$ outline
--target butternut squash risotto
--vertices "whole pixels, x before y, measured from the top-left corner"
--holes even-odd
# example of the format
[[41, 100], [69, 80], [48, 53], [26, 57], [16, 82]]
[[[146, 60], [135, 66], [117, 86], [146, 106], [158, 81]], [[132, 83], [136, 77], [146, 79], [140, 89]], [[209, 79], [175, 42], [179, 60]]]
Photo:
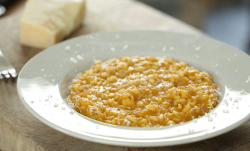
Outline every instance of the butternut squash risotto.
[[165, 57], [143, 57], [136, 56], [132, 57], [123, 57], [115, 59], [111, 59], [105, 62], [96, 61], [93, 67], [83, 73], [83, 74], [73, 81], [72, 85], [69, 87], [70, 93], [69, 97], [70, 101], [74, 103], [75, 110], [81, 114], [90, 118], [103, 122], [115, 125], [137, 127], [143, 127], [166, 126], [183, 122], [189, 121], [203, 115], [211, 110], [217, 105], [219, 97], [217, 93], [217, 86], [213, 83], [212, 78], [208, 73], [199, 71], [183, 62], [179, 62]]

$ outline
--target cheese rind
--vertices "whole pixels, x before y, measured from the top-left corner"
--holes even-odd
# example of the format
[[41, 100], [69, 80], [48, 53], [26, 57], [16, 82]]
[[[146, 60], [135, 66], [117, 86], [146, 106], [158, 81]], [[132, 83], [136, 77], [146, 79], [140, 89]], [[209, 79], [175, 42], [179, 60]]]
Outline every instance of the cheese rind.
[[28, 0], [25, 6], [25, 9], [22, 15], [20, 22], [20, 39], [22, 44], [34, 47], [42, 48], [46, 48], [55, 44], [62, 40], [70, 34], [78, 27], [79, 27], [85, 15], [85, 0]]

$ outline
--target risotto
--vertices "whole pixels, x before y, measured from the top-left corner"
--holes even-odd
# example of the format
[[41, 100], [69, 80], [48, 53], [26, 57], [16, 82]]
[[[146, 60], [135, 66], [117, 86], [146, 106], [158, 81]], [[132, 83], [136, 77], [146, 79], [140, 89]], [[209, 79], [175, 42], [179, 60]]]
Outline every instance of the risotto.
[[69, 97], [70, 101], [74, 103], [74, 107], [76, 111], [83, 115], [101, 122], [122, 126], [143, 127], [166, 126], [183, 122], [189, 121], [203, 115], [213, 109], [217, 105], [219, 97], [217, 93], [217, 86], [213, 83], [212, 78], [208, 73], [199, 71], [183, 62], [179, 62], [165, 57], [144, 57], [135, 56], [131, 57], [123, 57], [109, 60], [105, 62], [96, 61], [93, 67], [87, 70], [76, 79], [74, 79], [72, 85], [69, 87], [70, 93]]

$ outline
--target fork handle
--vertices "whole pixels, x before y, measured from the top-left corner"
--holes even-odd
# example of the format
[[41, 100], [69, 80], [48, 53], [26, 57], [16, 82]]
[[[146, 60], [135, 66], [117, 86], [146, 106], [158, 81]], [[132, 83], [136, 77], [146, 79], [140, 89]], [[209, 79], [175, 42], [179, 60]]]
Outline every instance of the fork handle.
[[12, 67], [8, 60], [7, 61], [6, 57], [4, 57], [3, 53], [1, 51], [0, 49], [0, 52], [0, 71], [3, 70], [2, 68], [1, 70], [1, 67], [4, 67], [5, 70], [7, 68], [11, 68]]

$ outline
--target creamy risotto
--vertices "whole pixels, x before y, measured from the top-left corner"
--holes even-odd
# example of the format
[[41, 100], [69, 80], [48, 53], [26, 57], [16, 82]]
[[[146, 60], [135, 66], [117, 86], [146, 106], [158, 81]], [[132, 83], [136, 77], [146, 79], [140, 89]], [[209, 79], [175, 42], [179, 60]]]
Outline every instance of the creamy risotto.
[[84, 72], [83, 74], [73, 81], [72, 85], [69, 87], [70, 93], [69, 99], [75, 104], [75, 110], [83, 115], [101, 122], [122, 126], [141, 127], [166, 126], [183, 122], [189, 121], [203, 115], [211, 110], [217, 105], [219, 97], [216, 92], [217, 88], [216, 84], [213, 83], [212, 78], [208, 73], [197, 70], [183, 62], [179, 62], [165, 57], [143, 57], [136, 56], [132, 57], [123, 57], [115, 59], [111, 59], [105, 62], [96, 61], [93, 67]]

